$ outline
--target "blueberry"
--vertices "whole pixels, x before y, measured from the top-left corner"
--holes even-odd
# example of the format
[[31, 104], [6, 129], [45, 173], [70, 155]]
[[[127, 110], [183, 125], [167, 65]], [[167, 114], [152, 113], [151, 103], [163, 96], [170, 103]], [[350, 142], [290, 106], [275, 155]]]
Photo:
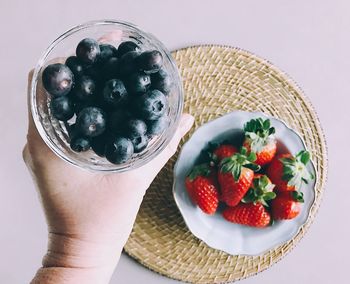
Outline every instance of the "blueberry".
[[96, 137], [91, 138], [91, 147], [96, 154], [102, 157], [106, 156], [105, 155], [105, 152], [106, 144], [113, 139], [113, 135], [112, 135], [108, 132], [104, 132], [103, 134]]
[[146, 122], [147, 126], [147, 134], [151, 136], [160, 134], [169, 126], [170, 120], [168, 116], [167, 115], [163, 115], [163, 116], [156, 120], [150, 120]]
[[73, 151], [80, 152], [86, 151], [90, 149], [90, 139], [86, 137], [85, 137], [80, 133], [79, 132], [75, 123], [68, 128], [69, 132], [70, 142], [70, 146]]
[[134, 148], [132, 143], [130, 139], [122, 137], [116, 137], [112, 142], [108, 142], [106, 145], [105, 152], [106, 159], [112, 163], [117, 164], [119, 164], [127, 162], [132, 156], [134, 152]]
[[172, 87], [173, 83], [170, 77], [167, 72], [163, 69], [160, 69], [158, 72], [151, 74], [151, 85], [152, 89], [156, 89], [160, 91], [165, 95], [167, 95], [169, 94]]
[[150, 76], [142, 72], [135, 72], [137, 73], [132, 73], [128, 79], [127, 80], [127, 88], [129, 93], [132, 94], [140, 95], [145, 93], [148, 89], [151, 83]]
[[50, 103], [50, 107], [52, 115], [57, 119], [62, 121], [66, 121], [73, 117], [74, 113], [74, 105], [70, 98], [67, 96], [61, 96], [59, 97], [53, 98]]
[[120, 109], [113, 112], [109, 115], [108, 124], [107, 126], [110, 131], [114, 134], [121, 134], [124, 130], [125, 126], [127, 122], [130, 118], [130, 114], [125, 110], [124, 109]]
[[167, 99], [163, 93], [157, 90], [150, 90], [143, 95], [136, 98], [135, 102], [135, 109], [138, 114], [143, 118], [147, 120], [154, 120], [164, 115], [168, 108], [168, 103]]
[[82, 62], [75, 56], [71, 56], [67, 58], [65, 62], [65, 65], [67, 65], [74, 75], [74, 76], [76, 79], [83, 75], [84, 70], [84, 66]]
[[73, 136], [70, 141], [70, 146], [73, 151], [77, 152], [81, 152], [86, 151], [90, 149], [90, 142], [88, 138], [81, 136], [76, 135], [78, 136]]
[[126, 41], [124, 42], [123, 42], [119, 45], [117, 53], [119, 58], [123, 56], [125, 54], [131, 51], [140, 51], [140, 50], [139, 46], [135, 43], [131, 41]]
[[131, 141], [134, 147], [134, 152], [137, 153], [141, 152], [142, 151], [147, 147], [148, 143], [148, 137], [144, 135], [137, 137], [131, 139]]
[[139, 68], [142, 70], [146, 73], [154, 73], [159, 71], [159, 70], [162, 66], [163, 62], [163, 58], [162, 54], [158, 51], [157, 50], [154, 50], [150, 51], [146, 51], [142, 53], [141, 54], [138, 58], [137, 60]]
[[101, 44], [99, 45], [100, 49], [100, 54], [98, 58], [98, 63], [101, 64], [105, 63], [107, 60], [113, 57], [117, 56], [117, 50], [113, 45], [107, 44]]
[[79, 101], [87, 101], [91, 100], [95, 97], [96, 93], [96, 85], [94, 81], [90, 77], [86, 76], [83, 76], [77, 80], [76, 81], [73, 92], [74, 97]]
[[137, 70], [137, 59], [139, 55], [139, 52], [135, 51], [131, 51], [126, 53], [120, 58], [118, 66], [120, 75], [125, 78], [125, 77], [130, 75], [132, 73]]
[[126, 100], [127, 96], [127, 92], [123, 82], [121, 80], [117, 79], [112, 79], [108, 81], [107, 81], [102, 92], [103, 100], [104, 102], [114, 108], [119, 106], [123, 104]]
[[95, 64], [85, 66], [84, 70], [84, 74], [86, 75], [95, 81], [96, 84], [101, 81], [101, 71], [102, 67], [99, 65], [95, 63]]
[[107, 81], [108, 80], [115, 78], [119, 78], [119, 66], [118, 62], [119, 60], [115, 57], [110, 57], [105, 63], [101, 69], [101, 75], [103, 79]]
[[79, 113], [76, 121], [77, 129], [83, 136], [90, 137], [95, 137], [102, 134], [105, 130], [106, 126], [106, 115], [102, 109], [95, 107], [89, 107], [82, 109]]
[[94, 63], [100, 54], [100, 48], [98, 42], [95, 40], [90, 38], [86, 38], [79, 42], [79, 43], [76, 49], [76, 54], [77, 56], [83, 63], [90, 64]]
[[131, 119], [127, 121], [125, 127], [125, 133], [127, 136], [127, 137], [131, 139], [145, 135], [147, 131], [147, 127], [144, 121], [143, 121], [139, 119]]
[[73, 85], [74, 81], [74, 76], [71, 70], [64, 64], [57, 63], [53, 64], [47, 66], [43, 72], [42, 76], [43, 86], [51, 95], [56, 96], [60, 96], [65, 95], [69, 93]]

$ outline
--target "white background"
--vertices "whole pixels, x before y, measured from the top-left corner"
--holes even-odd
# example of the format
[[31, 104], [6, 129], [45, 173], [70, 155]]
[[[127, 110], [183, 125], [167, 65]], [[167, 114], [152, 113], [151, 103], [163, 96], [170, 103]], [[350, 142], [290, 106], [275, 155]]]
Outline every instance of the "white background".
[[[154, 34], [171, 50], [191, 45], [204, 43], [223, 44], [241, 47], [267, 59], [286, 72], [300, 85], [312, 102], [318, 113], [327, 138], [329, 154], [329, 175], [327, 187], [319, 213], [308, 233], [289, 255], [266, 271], [241, 282], [245, 284], [262, 283], [346, 283], [349, 266], [349, 227], [348, 210], [350, 195], [347, 164], [349, 140], [350, 68], [350, 1], [309, 0], [221, 1], [164, 1], [82, 1], [43, 1], [33, 0], [29, 1], [1, 0], [0, 7], [0, 180], [0, 284], [28, 283], [39, 266], [46, 247], [46, 225], [32, 181], [22, 161], [21, 151], [25, 141], [27, 122], [26, 97], [27, 73], [36, 63], [41, 54], [51, 41], [70, 27], [89, 20], [109, 18], [127, 20]], [[176, 282], [148, 270], [124, 255], [115, 272], [112, 283], [174, 283]]]

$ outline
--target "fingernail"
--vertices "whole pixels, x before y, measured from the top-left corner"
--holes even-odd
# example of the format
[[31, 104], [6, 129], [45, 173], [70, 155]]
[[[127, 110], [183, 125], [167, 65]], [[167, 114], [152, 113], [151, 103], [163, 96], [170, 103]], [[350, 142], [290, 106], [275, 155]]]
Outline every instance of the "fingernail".
[[189, 131], [192, 126], [194, 122], [194, 117], [191, 115], [186, 113], [182, 115], [180, 123], [180, 127], [183, 133], [185, 133]]

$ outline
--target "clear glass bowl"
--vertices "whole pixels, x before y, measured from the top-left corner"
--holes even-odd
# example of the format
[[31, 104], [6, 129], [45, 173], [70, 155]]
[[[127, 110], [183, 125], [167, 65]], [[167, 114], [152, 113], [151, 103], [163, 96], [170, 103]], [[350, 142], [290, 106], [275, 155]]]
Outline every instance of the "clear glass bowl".
[[[45, 142], [59, 157], [75, 166], [92, 171], [119, 172], [137, 168], [145, 164], [151, 160], [156, 156], [167, 146], [174, 134], [179, 122], [183, 107], [183, 92], [181, 80], [177, 67], [170, 53], [162, 43], [151, 34], [143, 31], [130, 23], [111, 20], [89, 22], [75, 27], [69, 30], [56, 39], [47, 49], [40, 59], [34, 71], [30, 95], [30, 99], [32, 115], [36, 126], [42, 138]], [[118, 30], [121, 35], [120, 41], [133, 41], [139, 44], [143, 50], [157, 49], [162, 53], [165, 70], [169, 73], [174, 84], [168, 97], [169, 101], [169, 107], [168, 114], [170, 121], [168, 128], [164, 130], [161, 134], [153, 138], [146, 149], [142, 152], [134, 155], [130, 160], [123, 164], [118, 165], [110, 163], [104, 158], [98, 156], [91, 150], [84, 152], [77, 153], [72, 150], [69, 145], [69, 137], [65, 123], [54, 118], [50, 112], [50, 96], [42, 87], [42, 72], [47, 65], [58, 62], [64, 62], [65, 58], [74, 54], [77, 44], [84, 38], [91, 38], [98, 39], [110, 33], [118, 33]], [[117, 46], [120, 42], [107, 42]]]

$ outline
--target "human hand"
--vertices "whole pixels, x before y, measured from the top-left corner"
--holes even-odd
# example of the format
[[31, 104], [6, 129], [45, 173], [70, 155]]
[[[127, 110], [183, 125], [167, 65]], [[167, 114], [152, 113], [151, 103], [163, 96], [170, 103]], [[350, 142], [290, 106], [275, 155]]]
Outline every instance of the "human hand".
[[[157, 174], [176, 151], [181, 138], [186, 134], [193, 124], [193, 117], [185, 113], [181, 118], [180, 124], [170, 144], [155, 158], [144, 166], [127, 172], [110, 174], [89, 172], [70, 165], [56, 156], [43, 141], [37, 131], [32, 118], [29, 106], [29, 124], [26, 144], [23, 150], [23, 158], [36, 184], [47, 221], [49, 233], [48, 251], [43, 260], [43, 267], [38, 272], [32, 283], [108, 283], [132, 228], [140, 205], [145, 192]], [[32, 79], [32, 71], [29, 75], [29, 86]], [[43, 88], [39, 86], [39, 92], [44, 92]]]

